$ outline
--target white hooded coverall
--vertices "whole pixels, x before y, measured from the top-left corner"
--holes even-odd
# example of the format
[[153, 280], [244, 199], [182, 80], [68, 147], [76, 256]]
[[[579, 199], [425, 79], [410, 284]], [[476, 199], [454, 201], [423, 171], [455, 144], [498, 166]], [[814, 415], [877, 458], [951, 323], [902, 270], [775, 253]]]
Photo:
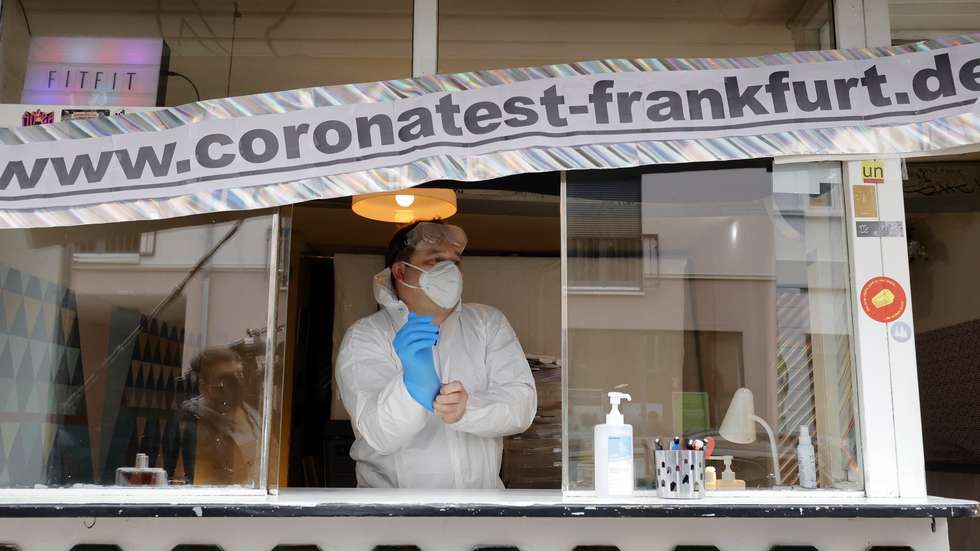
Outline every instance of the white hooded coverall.
[[521, 433], [530, 426], [536, 411], [536, 390], [528, 363], [513, 329], [499, 310], [482, 304], [459, 304], [441, 325], [438, 343], [433, 349], [435, 367], [442, 382], [460, 381], [469, 395], [464, 416], [454, 424], [446, 424], [436, 415], [426, 410], [410, 396], [403, 382], [402, 366], [392, 344], [396, 332], [407, 320], [409, 309], [397, 296], [391, 286], [390, 271], [386, 269], [374, 276], [374, 296], [383, 309], [354, 323], [345, 334], [337, 359], [337, 377], [343, 402], [351, 418], [356, 439], [351, 449], [359, 487], [404, 488], [446, 488], [491, 489], [504, 487], [499, 477], [503, 436]]

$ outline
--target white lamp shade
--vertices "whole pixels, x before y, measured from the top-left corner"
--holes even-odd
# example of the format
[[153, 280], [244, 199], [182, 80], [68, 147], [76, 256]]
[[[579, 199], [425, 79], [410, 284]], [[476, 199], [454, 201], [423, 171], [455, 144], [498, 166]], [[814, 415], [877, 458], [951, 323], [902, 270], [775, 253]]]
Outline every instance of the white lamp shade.
[[747, 388], [740, 388], [735, 393], [719, 430], [720, 435], [725, 439], [733, 443], [744, 444], [753, 443], [756, 439], [754, 401], [753, 393]]
[[413, 188], [395, 192], [387, 192], [359, 195], [352, 197], [352, 209], [356, 214], [369, 219], [386, 222], [409, 223], [419, 220], [446, 219], [457, 213], [457, 203], [455, 191], [449, 189], [421, 188]]

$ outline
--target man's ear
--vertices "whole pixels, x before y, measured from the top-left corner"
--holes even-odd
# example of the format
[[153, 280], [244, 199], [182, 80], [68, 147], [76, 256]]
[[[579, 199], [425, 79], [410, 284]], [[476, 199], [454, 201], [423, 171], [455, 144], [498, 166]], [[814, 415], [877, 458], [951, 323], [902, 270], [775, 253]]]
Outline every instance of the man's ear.
[[396, 262], [392, 264], [390, 269], [393, 277], [396, 281], [403, 282], [404, 280], [404, 264], [401, 262]]

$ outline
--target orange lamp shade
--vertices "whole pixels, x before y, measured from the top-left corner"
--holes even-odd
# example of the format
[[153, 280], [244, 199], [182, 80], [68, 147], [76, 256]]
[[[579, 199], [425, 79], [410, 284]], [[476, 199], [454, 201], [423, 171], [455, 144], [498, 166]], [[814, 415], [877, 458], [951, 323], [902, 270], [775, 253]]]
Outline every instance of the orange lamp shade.
[[455, 192], [449, 189], [421, 188], [423, 189], [408, 189], [396, 192], [387, 192], [359, 195], [352, 197], [352, 208], [355, 213], [363, 217], [373, 220], [398, 223], [410, 223], [418, 220], [445, 219], [454, 215], [457, 211], [457, 201]]

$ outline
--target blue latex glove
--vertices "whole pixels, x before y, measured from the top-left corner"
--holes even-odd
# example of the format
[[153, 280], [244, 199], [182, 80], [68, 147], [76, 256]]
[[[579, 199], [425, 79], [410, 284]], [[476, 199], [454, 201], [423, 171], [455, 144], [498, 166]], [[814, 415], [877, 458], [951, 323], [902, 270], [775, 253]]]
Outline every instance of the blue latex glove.
[[403, 369], [403, 380], [410, 395], [427, 410], [433, 411], [433, 403], [441, 387], [441, 382], [435, 369], [432, 348], [438, 340], [439, 327], [432, 323], [432, 316], [419, 316], [410, 311], [408, 320], [396, 333], [393, 343], [395, 351], [401, 361]]

